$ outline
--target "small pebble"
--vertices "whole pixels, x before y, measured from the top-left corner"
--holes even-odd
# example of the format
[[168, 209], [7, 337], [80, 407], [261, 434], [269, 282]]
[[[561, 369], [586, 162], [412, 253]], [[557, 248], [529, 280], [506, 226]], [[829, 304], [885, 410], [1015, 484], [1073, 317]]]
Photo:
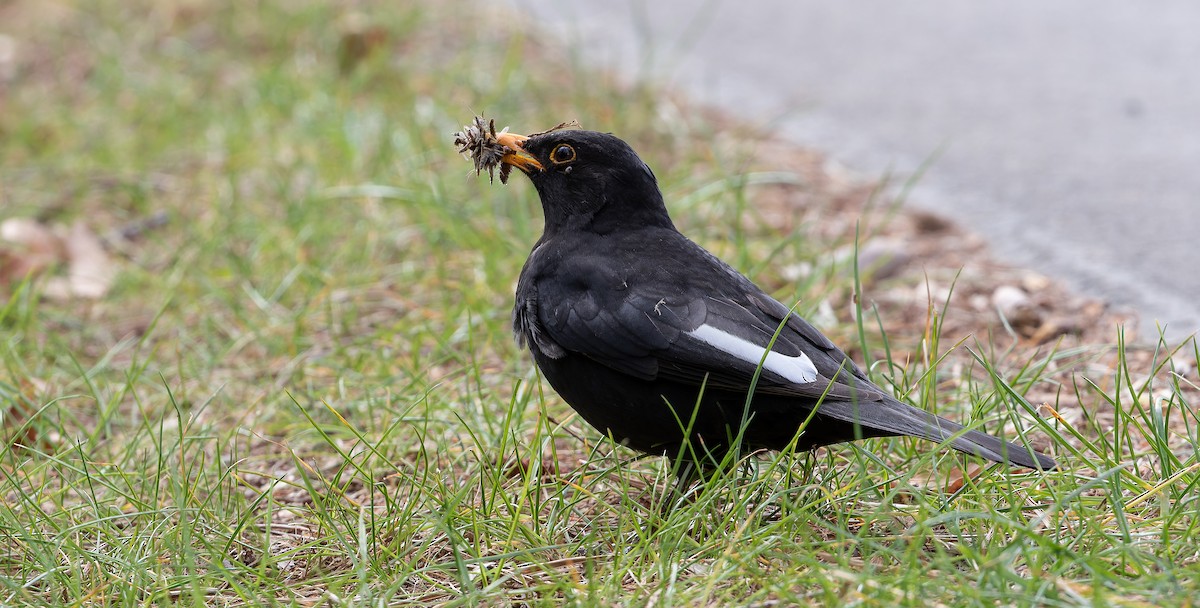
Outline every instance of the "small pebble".
[[995, 290], [992, 295], [992, 304], [1002, 315], [1010, 320], [1018, 316], [1023, 312], [1031, 307], [1031, 301], [1028, 295], [1020, 288], [1008, 285], [1002, 285]]

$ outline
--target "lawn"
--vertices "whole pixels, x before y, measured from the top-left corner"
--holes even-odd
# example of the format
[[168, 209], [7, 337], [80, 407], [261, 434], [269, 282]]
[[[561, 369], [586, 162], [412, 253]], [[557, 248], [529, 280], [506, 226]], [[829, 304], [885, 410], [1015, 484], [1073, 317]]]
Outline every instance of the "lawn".
[[[670, 92], [596, 72], [578, 54], [483, 3], [148, 0], [65, 2], [0, 0], [0, 217], [53, 233], [49, 249], [0, 240], [0, 572], [0, 605], [864, 605], [1193, 605], [1200, 586], [1200, 423], [1196, 341], [1167, 345], [1145, 329], [1136, 338], [1109, 312], [1018, 270], [1000, 268], [969, 235], [898, 205], [905, 189], [847, 178], [814, 153], [792, 149], [759, 126], [695, 107]], [[541, 228], [541, 210], [532, 187], [518, 174], [505, 186], [477, 176], [451, 146], [451, 134], [480, 112], [525, 133], [571, 120], [627, 139], [656, 171], [679, 227], [802, 313], [870, 368], [877, 382], [923, 408], [1035, 446], [1058, 458], [1063, 468], [1044, 474], [985, 464], [933, 444], [909, 439], [875, 440], [802, 454], [755, 454], [676, 501], [668, 463], [615, 446], [577, 418], [541, 379], [510, 333], [510, 308], [517, 275]], [[998, 316], [993, 296], [1002, 282], [1035, 294], [1020, 315]], [[74, 270], [88, 262], [109, 280], [80, 287]], [[15, 270], [40, 251], [53, 260], [34, 273]]]

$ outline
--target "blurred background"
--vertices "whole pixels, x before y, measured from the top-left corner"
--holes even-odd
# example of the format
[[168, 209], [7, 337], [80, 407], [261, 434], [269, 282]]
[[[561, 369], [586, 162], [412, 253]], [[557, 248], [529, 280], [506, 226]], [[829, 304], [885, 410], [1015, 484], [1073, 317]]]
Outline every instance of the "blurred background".
[[679, 87], [698, 98], [826, 152], [866, 177], [921, 174], [908, 203], [941, 213], [983, 236], [1008, 261], [1044, 272], [1084, 292], [1139, 311], [1142, 339], [1157, 339], [1156, 323], [1166, 325], [1168, 335], [1179, 339], [1200, 328], [1200, 275], [1195, 244], [1200, 225], [1200, 35], [1200, 5], [1182, 0], [1164, 0], [1151, 5], [1089, 0], [960, 3], [947, 0], [896, 3], [880, 0], [846, 3], [800, 0], [559, 2], [552, 0], [510, 0], [511, 4], [574, 45], [585, 62], [612, 67], [628, 77]]

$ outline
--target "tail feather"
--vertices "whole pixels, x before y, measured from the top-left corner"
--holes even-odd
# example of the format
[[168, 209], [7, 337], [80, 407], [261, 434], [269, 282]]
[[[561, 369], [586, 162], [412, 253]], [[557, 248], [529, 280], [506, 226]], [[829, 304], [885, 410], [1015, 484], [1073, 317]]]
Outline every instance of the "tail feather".
[[882, 401], [863, 402], [855, 401], [827, 400], [820, 405], [819, 412], [823, 415], [894, 435], [914, 436], [941, 443], [948, 441], [950, 446], [959, 451], [988, 459], [993, 461], [1042, 470], [1057, 469], [1057, 462], [1050, 457], [1023, 446], [997, 438], [975, 430], [965, 430], [963, 426], [898, 401], [885, 397]]

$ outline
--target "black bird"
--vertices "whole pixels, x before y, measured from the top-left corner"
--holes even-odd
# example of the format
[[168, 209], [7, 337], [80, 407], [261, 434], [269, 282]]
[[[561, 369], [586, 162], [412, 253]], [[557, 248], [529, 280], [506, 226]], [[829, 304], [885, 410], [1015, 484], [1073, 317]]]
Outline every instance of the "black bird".
[[710, 470], [732, 449], [784, 449], [794, 441], [798, 451], [862, 438], [907, 435], [943, 442], [962, 452], [1030, 468], [1051, 469], [1058, 465], [1050, 457], [962, 426], [900, 402], [869, 381], [867, 375], [819, 331], [725, 263], [681, 234], [670, 219], [654, 174], [627, 143], [610, 134], [580, 130], [557, 130], [529, 137], [502, 132], [497, 140], [507, 148], [499, 162], [522, 170], [534, 184], [545, 213], [545, 226], [520, 275], [512, 318], [517, 341], [528, 347], [546, 380], [587, 422], [622, 444], [644, 452], [682, 460], [679, 471]]

